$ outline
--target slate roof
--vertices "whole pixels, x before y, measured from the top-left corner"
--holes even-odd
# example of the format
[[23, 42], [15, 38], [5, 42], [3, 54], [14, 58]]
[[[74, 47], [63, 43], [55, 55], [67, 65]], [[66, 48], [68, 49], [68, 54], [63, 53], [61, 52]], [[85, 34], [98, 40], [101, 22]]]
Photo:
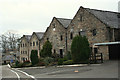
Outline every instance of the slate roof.
[[30, 40], [31, 36], [32, 35], [25, 35], [25, 37], [27, 40], [28, 42]]
[[59, 18], [56, 19], [59, 21], [66, 29], [70, 23], [72, 19]]
[[99, 19], [104, 23], [106, 24], [111, 28], [120, 28], [120, 13], [116, 12], [105, 11], [92, 9], [86, 8], [86, 10], [87, 10]]
[[42, 39], [42, 38], [44, 34], [44, 32], [34, 32], [37, 36], [39, 40]]
[[8, 59], [8, 61], [13, 60], [15, 60], [15, 57], [12, 55], [6, 55], [3, 57], [2, 58], [3, 61], [7, 61]]

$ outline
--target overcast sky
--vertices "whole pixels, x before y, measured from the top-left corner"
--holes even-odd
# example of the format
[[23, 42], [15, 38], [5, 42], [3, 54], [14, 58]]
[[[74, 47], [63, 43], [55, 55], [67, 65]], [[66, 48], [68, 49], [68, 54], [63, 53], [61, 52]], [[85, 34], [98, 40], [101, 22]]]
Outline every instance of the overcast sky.
[[118, 12], [118, 1], [120, 0], [0, 0], [0, 34], [2, 34], [8, 31], [13, 31], [18, 33], [22, 35], [25, 34], [25, 35], [30, 34], [32, 34], [32, 32], [44, 32], [49, 25], [51, 21], [54, 16], [60, 18], [67, 18], [72, 19], [78, 10], [80, 6], [82, 6], [86, 8], [97, 9], [103, 10], [112, 11]]

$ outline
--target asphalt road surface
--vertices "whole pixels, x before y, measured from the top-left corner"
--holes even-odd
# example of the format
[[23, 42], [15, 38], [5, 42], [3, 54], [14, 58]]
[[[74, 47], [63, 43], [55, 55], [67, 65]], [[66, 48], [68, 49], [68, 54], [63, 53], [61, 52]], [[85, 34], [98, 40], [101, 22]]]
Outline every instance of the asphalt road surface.
[[8, 65], [3, 65], [2, 68], [2, 80], [34, 80], [36, 79], [32, 78], [33, 77], [29, 75], [24, 73], [21, 71], [19, 71], [15, 69], [9, 68]]
[[40, 68], [23, 68], [18, 70], [21, 70], [30, 74], [31, 75], [32, 75], [36, 78], [118, 78], [118, 61], [107, 61], [102, 64], [91, 65], [82, 67], [61, 67], [57, 68], [59, 67], [55, 67], [53, 66], [54, 67]]
[[32, 68], [20, 68], [14, 69], [13, 67], [13, 69], [8, 67], [7, 65], [2, 66], [2, 80], [6, 80], [7, 77], [7, 80], [15, 80], [13, 79], [18, 80], [39, 80], [41, 78], [52, 78], [52, 79], [53, 80], [53, 78], [114, 78], [118, 78], [118, 61], [107, 61], [102, 64], [98, 64], [92, 65], [81, 67], [54, 67], [56, 66], [50, 67], [44, 67], [40, 68], [42, 67]]

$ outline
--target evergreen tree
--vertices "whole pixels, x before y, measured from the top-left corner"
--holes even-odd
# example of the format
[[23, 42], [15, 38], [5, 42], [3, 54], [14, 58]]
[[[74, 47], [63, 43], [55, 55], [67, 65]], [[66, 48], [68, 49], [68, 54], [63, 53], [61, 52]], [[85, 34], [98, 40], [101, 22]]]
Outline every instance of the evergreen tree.
[[31, 53], [30, 57], [32, 64], [33, 65], [37, 64], [39, 60], [38, 57], [38, 51], [36, 50], [32, 50]]
[[43, 46], [43, 49], [41, 50], [40, 55], [42, 57], [51, 57], [52, 55], [52, 44], [48, 41], [47, 40]]
[[79, 36], [74, 37], [71, 45], [71, 49], [72, 59], [74, 62], [75, 63], [77, 63], [88, 60], [89, 58], [90, 50], [89, 43], [86, 37], [84, 36], [83, 38], [81, 35]]

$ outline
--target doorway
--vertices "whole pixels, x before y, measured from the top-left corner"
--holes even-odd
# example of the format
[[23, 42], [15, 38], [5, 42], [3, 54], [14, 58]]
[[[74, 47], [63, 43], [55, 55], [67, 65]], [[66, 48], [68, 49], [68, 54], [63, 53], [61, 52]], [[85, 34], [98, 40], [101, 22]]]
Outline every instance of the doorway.
[[60, 49], [60, 58], [63, 58], [63, 49]]
[[112, 60], [116, 60], [120, 59], [119, 55], [118, 55], [120, 52], [119, 48], [120, 50], [120, 44], [115, 44], [113, 45], [109, 45], [109, 59]]

